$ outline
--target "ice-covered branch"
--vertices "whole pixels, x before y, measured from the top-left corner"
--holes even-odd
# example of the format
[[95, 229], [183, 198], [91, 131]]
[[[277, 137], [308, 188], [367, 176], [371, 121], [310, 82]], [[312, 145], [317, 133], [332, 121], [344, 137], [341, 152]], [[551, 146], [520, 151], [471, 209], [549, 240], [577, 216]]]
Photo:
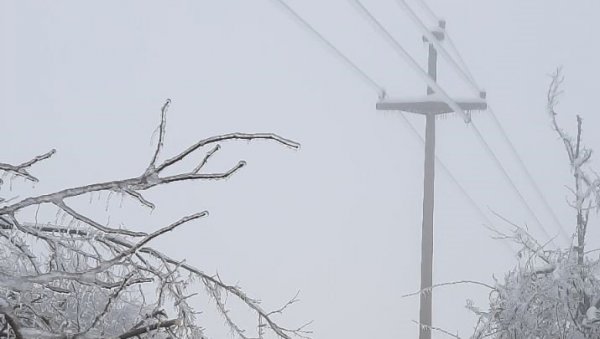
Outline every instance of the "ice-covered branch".
[[[171, 103], [168, 99], [161, 109], [161, 119], [158, 128], [158, 141], [149, 164], [140, 176], [79, 186], [13, 201], [3, 199], [0, 209], [0, 293], [14, 312], [9, 315], [14, 321], [13, 331], [23, 333], [24, 337], [55, 338], [124, 338], [143, 337], [159, 330], [173, 337], [203, 338], [201, 328], [195, 324], [195, 311], [187, 301], [197, 293], [186, 292], [195, 282], [199, 282], [213, 299], [218, 312], [225, 316], [228, 327], [243, 338], [251, 338], [227, 308], [225, 295], [231, 295], [257, 316], [259, 337], [268, 328], [280, 338], [305, 337], [309, 332], [304, 325], [294, 329], [281, 326], [272, 318], [297, 301], [296, 296], [277, 310], [265, 310], [259, 300], [250, 297], [239, 287], [225, 283], [217, 276], [210, 275], [182, 260], [176, 260], [148, 245], [150, 241], [163, 235], [190, 221], [206, 216], [206, 211], [189, 215], [165, 227], [152, 231], [143, 232], [122, 226], [117, 228], [102, 223], [70, 206], [70, 199], [100, 192], [116, 193], [130, 198], [151, 209], [157, 207], [141, 194], [152, 188], [177, 182], [227, 179], [247, 164], [242, 160], [224, 171], [204, 172], [205, 166], [220, 149], [223, 141], [259, 139], [273, 141], [291, 148], [299, 148], [299, 144], [271, 133], [232, 133], [202, 139], [168, 159], [160, 162], [165, 143], [167, 111]], [[26, 169], [53, 155], [52, 151], [16, 166], [0, 163], [0, 170], [8, 171], [32, 181], [38, 181]], [[32, 207], [38, 209], [43, 205], [56, 209], [57, 217], [55, 223], [41, 222], [30, 222], [23, 211]], [[211, 147], [193, 169], [181, 170], [176, 167], [205, 146]], [[156, 295], [150, 295], [141, 284], [153, 284], [156, 288]], [[165, 309], [176, 311], [177, 316], [169, 318]], [[37, 246], [28, 246], [35, 241]]]
[[4, 163], [0, 163], [0, 171], [3, 171], [15, 174], [15, 175], [20, 176], [30, 181], [36, 182], [40, 181], [26, 170], [33, 165], [41, 161], [49, 158], [57, 152], [53, 148], [52, 150], [44, 154], [37, 156], [30, 160], [22, 163], [18, 165], [12, 165]]

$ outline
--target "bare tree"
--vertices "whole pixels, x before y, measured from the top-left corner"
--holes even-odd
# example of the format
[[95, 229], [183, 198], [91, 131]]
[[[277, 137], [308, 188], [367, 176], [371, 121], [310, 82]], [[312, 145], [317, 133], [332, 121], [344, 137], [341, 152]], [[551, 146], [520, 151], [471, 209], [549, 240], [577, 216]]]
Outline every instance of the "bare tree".
[[552, 126], [562, 141], [568, 156], [571, 169], [574, 179], [574, 187], [569, 189], [573, 195], [573, 200], [570, 204], [576, 211], [576, 238], [577, 242], [574, 247], [578, 256], [578, 263], [583, 265], [584, 257], [585, 240], [590, 211], [593, 209], [598, 209], [600, 205], [600, 193], [599, 189], [600, 182], [595, 174], [590, 170], [588, 165], [593, 152], [581, 144], [582, 134], [582, 120], [581, 116], [577, 115], [577, 129], [575, 139], [559, 127], [556, 118], [557, 114], [555, 110], [562, 92], [560, 87], [564, 80], [560, 67], [552, 76], [552, 80], [548, 91], [547, 102], [547, 110], [551, 118]]
[[560, 86], [564, 82], [560, 67], [552, 76], [547, 97], [547, 109], [553, 128], [565, 146], [574, 180], [574, 187], [569, 188], [573, 198], [568, 203], [575, 211], [575, 228], [572, 245], [566, 250], [551, 250], [528, 234], [525, 228], [516, 225], [501, 217], [513, 227], [512, 232], [506, 233], [493, 229], [497, 238], [511, 240], [520, 245], [519, 264], [512, 270], [508, 272], [503, 281], [497, 281], [490, 289], [490, 306], [488, 311], [483, 311], [468, 302], [467, 307], [479, 317], [473, 338], [515, 339], [520, 338], [563, 338], [567, 339], [600, 338], [600, 279], [598, 272], [600, 260], [589, 255], [593, 251], [585, 251], [587, 230], [590, 212], [600, 210], [600, 179], [588, 165], [593, 152], [582, 144], [582, 118], [577, 116], [576, 136], [572, 137], [558, 125], [556, 108], [561, 94]]
[[[163, 161], [159, 161], [165, 140], [166, 117], [170, 104], [168, 99], [162, 107], [156, 148], [148, 165], [140, 176], [70, 188], [52, 193], [20, 199], [0, 199], [0, 337], [5, 338], [204, 338], [203, 329], [196, 322], [196, 311], [188, 302], [195, 294], [189, 290], [196, 285], [203, 286], [231, 331], [240, 338], [262, 338], [269, 331], [282, 338], [305, 337], [310, 333], [305, 327], [289, 328], [282, 326], [275, 318], [296, 301], [295, 297], [276, 310], [265, 310], [258, 299], [249, 296], [238, 286], [226, 283], [217, 275], [210, 275], [182, 260], [173, 258], [149, 246], [151, 241], [187, 223], [206, 217], [209, 212], [203, 211], [185, 216], [164, 227], [148, 232], [135, 231], [126, 227], [113, 227], [105, 225], [70, 206], [70, 199], [102, 192], [118, 194], [134, 200], [150, 210], [156, 206], [142, 194], [149, 189], [174, 182], [227, 179], [247, 164], [243, 160], [223, 172], [204, 172], [204, 167], [214, 154], [219, 151], [221, 142], [232, 140], [269, 140], [294, 149], [299, 147], [298, 143], [270, 133], [235, 133], [220, 135], [200, 140], [179, 153]], [[33, 166], [52, 157], [56, 150], [51, 151], [17, 165], [0, 163], [0, 170], [9, 176], [17, 176], [35, 183], [39, 179], [29, 172]], [[227, 304], [228, 296], [238, 301], [256, 315], [255, 329], [242, 328], [231, 313]], [[43, 205], [51, 206], [60, 217], [56, 223], [43, 223], [27, 219], [25, 209], [38, 208]], [[202, 160], [191, 170], [177, 169], [178, 165], [198, 151], [206, 151]]]

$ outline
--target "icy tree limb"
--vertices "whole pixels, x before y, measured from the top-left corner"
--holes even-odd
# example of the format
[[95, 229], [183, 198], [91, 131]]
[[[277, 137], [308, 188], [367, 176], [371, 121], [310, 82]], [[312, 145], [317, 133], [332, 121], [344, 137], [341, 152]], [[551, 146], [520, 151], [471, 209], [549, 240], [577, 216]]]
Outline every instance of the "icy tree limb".
[[37, 156], [30, 160], [15, 166], [16, 165], [12, 165], [4, 163], [0, 163], [0, 170], [8, 172], [13, 173], [26, 179], [33, 182], [38, 182], [39, 180], [28, 172], [27, 169], [38, 162], [42, 161], [49, 158], [56, 153], [56, 149], [52, 149], [52, 150], [44, 154]]
[[[161, 330], [171, 336], [189, 337], [201, 334], [201, 329], [193, 324], [195, 312], [186, 301], [195, 294], [185, 292], [189, 283], [183, 276], [195, 277], [201, 282], [215, 301], [218, 311], [226, 317], [230, 328], [235, 328], [241, 337], [245, 332], [229, 314], [224, 301], [220, 299], [220, 292], [233, 295], [257, 315], [260, 335], [268, 328], [279, 337], [288, 339], [294, 336], [302, 337], [311, 332], [304, 329], [306, 325], [293, 329], [278, 325], [272, 317], [281, 313], [298, 299], [292, 299], [276, 311], [268, 311], [262, 308], [259, 300], [251, 298], [237, 286], [228, 285], [219, 278], [207, 274], [183, 261], [175, 260], [147, 245], [151, 241], [187, 222], [207, 215], [206, 211], [182, 218], [172, 224], [149, 233], [133, 231], [125, 227], [115, 228], [103, 225], [68, 205], [68, 199], [100, 192], [115, 193], [130, 197], [144, 206], [154, 209], [155, 205], [143, 196], [142, 192], [160, 185], [186, 181], [227, 179], [247, 164], [243, 160], [226, 170], [206, 173], [202, 171], [215, 153], [222, 148], [219, 143], [230, 140], [270, 140], [292, 148], [299, 148], [299, 144], [271, 133], [235, 133], [220, 135], [200, 140], [174, 156], [158, 163], [164, 147], [166, 124], [166, 114], [170, 103], [168, 99], [161, 109], [161, 121], [158, 127], [158, 141], [149, 165], [140, 176], [74, 187], [47, 194], [29, 197], [15, 202], [3, 200], [0, 209], [0, 247], [10, 249], [9, 256], [15, 256], [20, 268], [10, 267], [9, 272], [0, 274], [0, 288], [19, 300], [31, 299], [28, 313], [21, 319], [38, 324], [39, 328], [21, 327], [28, 336], [43, 338], [65, 338], [63, 326], [74, 329], [70, 321], [75, 320], [76, 338], [84, 339], [111, 329], [106, 326], [115, 304], [124, 305], [124, 295], [134, 292], [129, 287], [151, 282], [157, 285], [157, 300], [148, 304], [141, 288], [137, 294], [141, 299], [140, 318], [145, 307], [154, 308], [153, 324], [143, 317], [139, 327], [131, 327], [117, 338], [134, 337], [146, 333], [148, 329]], [[36, 223], [20, 222], [21, 211], [29, 207], [38, 207], [44, 204], [54, 206], [62, 215], [62, 223], [67, 217], [68, 225], [39, 224], [36, 216]], [[85, 325], [79, 307], [79, 298], [85, 295], [85, 291], [92, 291], [105, 298], [97, 312], [88, 313]], [[16, 166], [0, 164], [0, 170], [7, 170], [36, 181], [25, 169], [51, 156], [55, 150]], [[192, 170], [178, 170], [174, 167], [203, 147], [213, 146]], [[23, 243], [24, 239], [40, 240], [47, 255], [35, 256]], [[178, 314], [175, 320], [167, 320], [166, 312], [159, 320], [159, 312], [167, 299], [173, 300], [172, 306]], [[76, 298], [77, 318], [71, 320], [60, 306]], [[47, 314], [47, 308], [51, 308], [52, 315]]]

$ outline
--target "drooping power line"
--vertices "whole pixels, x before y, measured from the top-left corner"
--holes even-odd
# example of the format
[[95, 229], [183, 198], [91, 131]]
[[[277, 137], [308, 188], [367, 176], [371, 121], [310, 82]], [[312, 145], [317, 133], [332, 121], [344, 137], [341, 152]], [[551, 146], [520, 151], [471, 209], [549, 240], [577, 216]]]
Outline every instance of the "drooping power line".
[[423, 79], [426, 84], [434, 90], [437, 95], [441, 96], [441, 99], [456, 113], [466, 122], [470, 120], [468, 116], [450, 97], [446, 92], [435, 80], [430, 77], [428, 73], [421, 68], [419, 64], [389, 32], [371, 13], [362, 3], [360, 0], [347, 0], [354, 4], [358, 11], [394, 49], [400, 57], [404, 59], [411, 68]]
[[[278, 3], [299, 23], [310, 32], [333, 53], [338, 57], [358, 75], [361, 79], [376, 90], [379, 95], [384, 91], [383, 87], [376, 82], [364, 71], [359, 67], [349, 58], [345, 55], [332, 43], [328, 40], [302, 17], [282, 0], [273, 0]], [[460, 183], [452, 173], [439, 158], [435, 158], [441, 168], [448, 176], [461, 193], [466, 199], [482, 220], [491, 226], [492, 222], [478, 205], [468, 192]], [[406, 124], [413, 136], [421, 142], [425, 142], [422, 138], [406, 118], [400, 111], [402, 119]], [[513, 251], [511, 247], [506, 244], [509, 250]]]
[[461, 54], [454, 43], [452, 37], [445, 31], [445, 39], [448, 43], [449, 47], [450, 45], [451, 52], [453, 52], [457, 59], [459, 64], [461, 65], [462, 70], [466, 73], [470, 80], [474, 85], [476, 87], [481, 89], [481, 88], [477, 83], [473, 75], [470, 70]]
[[442, 54], [455, 70], [463, 79], [467, 85], [471, 87], [478, 96], [481, 91], [479, 88], [470, 74], [469, 74], [460, 66], [457, 63], [441, 44], [431, 31], [423, 22], [404, 0], [395, 0], [396, 4], [404, 11], [427, 38], [428, 42], [432, 43], [437, 51]]
[[562, 237], [569, 241], [570, 238], [565, 229], [558, 219], [554, 211], [548, 202], [546, 198], [542, 192], [539, 186], [528, 169], [523, 160], [517, 151], [515, 146], [508, 136], [505, 130], [498, 119], [492, 107], [488, 105], [488, 111], [490, 112], [494, 124], [499, 131], [503, 138], [505, 142], [509, 147], [514, 157], [516, 158], [520, 168], [525, 174], [528, 180], [534, 189], [536, 194], [543, 204], [545, 209], [549, 214], [561, 232]]
[[[362, 3], [360, 0], [347, 0], [352, 2], [360, 13], [393, 48], [426, 83], [427, 85], [433, 89], [436, 94], [440, 95], [442, 100], [455, 112], [459, 114], [466, 122], [469, 122], [467, 115], [443, 89], [437, 82], [430, 77], [403, 47], [371, 13]], [[519, 190], [512, 179], [479, 130], [472, 121], [469, 125], [475, 133], [479, 142], [483, 145], [486, 152], [493, 161], [494, 165], [498, 168], [513, 191], [525, 208], [530, 217], [535, 221], [536, 225], [548, 238], [552, 239], [539, 220], [531, 207]]]
[[436, 23], [440, 21], [440, 19], [430, 7], [424, 0], [418, 0], [418, 2], [421, 6], [432, 19]]
[[[470, 126], [474, 132], [478, 140], [493, 161], [495, 165], [501, 172], [503, 176], [507, 183], [518, 198], [525, 208], [530, 217], [534, 220], [536, 224], [548, 239], [553, 239], [546, 230], [536, 215], [533, 210], [519, 190], [518, 188], [504, 167], [499, 159], [488, 144], [479, 130], [472, 122]], [[556, 246], [555, 242], [551, 241], [552, 244]]]
[[283, 0], [271, 0], [278, 4], [283, 9], [302, 27], [307, 30], [312, 34], [338, 58], [339, 58], [355, 72], [363, 81], [376, 90], [379, 96], [381, 97], [385, 96], [385, 89], [380, 85], [342, 52], [301, 16]]
[[[480, 219], [487, 224], [488, 227], [492, 227], [493, 223], [464, 187], [452, 173], [446, 165], [436, 156], [436, 166], [439, 166], [442, 170], [449, 178], [453, 184], [457, 187], [459, 191], [466, 199], [468, 203], [476, 212]], [[399, 115], [413, 136], [422, 143], [424, 144], [425, 142], [423, 138], [411, 123], [403, 112], [399, 111]], [[512, 254], [516, 254], [514, 250], [507, 242], [501, 241], [507, 251], [508, 251]]]
[[[533, 188], [538, 198], [543, 204], [544, 208], [560, 231], [563, 238], [568, 242], [570, 238], [560, 222], [537, 183], [534, 179], [507, 133], [498, 119], [492, 107], [488, 103], [488, 110], [491, 114], [493, 123], [502, 136], [504, 141], [508, 146], [510, 150], [530, 184]], [[451, 66], [455, 68], [463, 78], [471, 83], [474, 90], [480, 88], [475, 81], [473, 76], [459, 51], [454, 44], [449, 34], [445, 31], [445, 36], [460, 64], [460, 66], [456, 63], [441, 44], [437, 43], [437, 39], [432, 41], [436, 45], [436, 49], [444, 55], [450, 62]], [[416, 15], [408, 5], [405, 0], [395, 0], [407, 13], [421, 30], [432, 39], [430, 30], [425, 25], [421, 19]], [[429, 7], [424, 0], [418, 0], [434, 18], [438, 18], [435, 14]]]

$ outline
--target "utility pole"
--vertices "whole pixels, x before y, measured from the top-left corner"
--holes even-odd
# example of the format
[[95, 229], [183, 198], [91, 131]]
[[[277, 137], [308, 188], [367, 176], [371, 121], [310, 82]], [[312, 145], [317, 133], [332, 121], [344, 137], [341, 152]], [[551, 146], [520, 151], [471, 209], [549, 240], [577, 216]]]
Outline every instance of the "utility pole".
[[[422, 227], [421, 263], [421, 290], [425, 291], [432, 288], [433, 262], [434, 228], [433, 224], [434, 218], [434, 187], [435, 165], [435, 121], [437, 115], [452, 113], [453, 111], [448, 104], [435, 95], [434, 90], [428, 86], [426, 96], [416, 100], [391, 100], [384, 98], [375, 106], [379, 110], [386, 110], [403, 111], [425, 115], [426, 123], [424, 174], [424, 185]], [[432, 313], [432, 291], [420, 293], [419, 339], [431, 339]], [[432, 43], [423, 37], [424, 42], [428, 43], [428, 75], [437, 82], [437, 51]], [[481, 92], [481, 98], [474, 100], [456, 102], [463, 111], [482, 110], [486, 109], [485, 94]], [[438, 27], [432, 30], [433, 35], [439, 42], [444, 40], [445, 21], [439, 21]]]

